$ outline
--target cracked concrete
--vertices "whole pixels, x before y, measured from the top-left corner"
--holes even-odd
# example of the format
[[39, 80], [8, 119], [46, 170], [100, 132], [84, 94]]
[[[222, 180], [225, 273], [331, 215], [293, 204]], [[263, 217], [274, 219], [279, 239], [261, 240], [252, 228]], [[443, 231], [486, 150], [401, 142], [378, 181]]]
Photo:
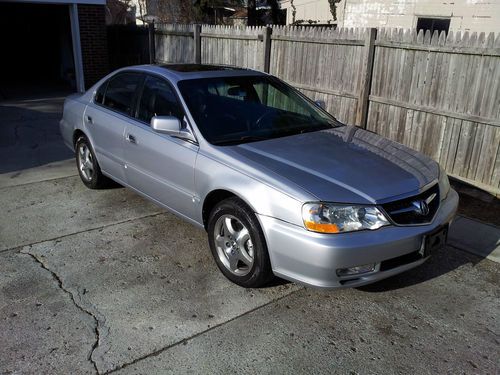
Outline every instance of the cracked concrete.
[[298, 288], [292, 284], [279, 285], [274, 288], [253, 291], [235, 287], [220, 274], [211, 258], [204, 232], [193, 228], [169, 213], [109, 226], [102, 229], [83, 232], [60, 239], [24, 247], [22, 252], [31, 254], [41, 261], [61, 279], [63, 284], [75, 297], [76, 303], [94, 314], [109, 330], [100, 331], [99, 343], [92, 357], [100, 372], [107, 372], [191, 337], [209, 328], [220, 324], [285, 295]]
[[31, 256], [14, 252], [0, 253], [0, 374], [94, 374], [95, 370], [91, 362], [87, 360], [88, 352], [94, 342], [94, 320], [87, 314], [82, 312], [59, 286], [51, 273], [44, 269]]
[[26, 251], [21, 250], [21, 253], [30, 255], [40, 266], [51, 274], [53, 278], [57, 283], [60, 289], [67, 293], [70, 298], [73, 302], [75, 306], [83, 312], [87, 314], [94, 319], [94, 324], [95, 340], [88, 354], [87, 358], [92, 364], [96, 372], [98, 372], [97, 366], [95, 361], [93, 358], [93, 354], [95, 350], [99, 344], [100, 336], [100, 330], [102, 330], [104, 319], [102, 318], [98, 318], [99, 315], [97, 311], [93, 312], [88, 309], [83, 306], [85, 306], [82, 302], [81, 294], [77, 293], [75, 296], [75, 291], [69, 290], [64, 286], [63, 281], [56, 273], [48, 268], [41, 257], [37, 257], [37, 256]]
[[[9, 187], [0, 189], [0, 206], [5, 214], [0, 217], [0, 251], [50, 239], [115, 223], [162, 212], [160, 208], [145, 200], [129, 190], [122, 188], [103, 190], [91, 193], [91, 199], [89, 199], [89, 190], [82, 185], [78, 176]], [[10, 220], [14, 214], [18, 220]]]
[[496, 264], [448, 247], [423, 267], [365, 288], [330, 291], [303, 289], [168, 350], [122, 369], [116, 373], [121, 375], [142, 374], [216, 374], [223, 373], [256, 374], [494, 374], [498, 372], [499, 346], [499, 317], [500, 303], [498, 292], [499, 271]]

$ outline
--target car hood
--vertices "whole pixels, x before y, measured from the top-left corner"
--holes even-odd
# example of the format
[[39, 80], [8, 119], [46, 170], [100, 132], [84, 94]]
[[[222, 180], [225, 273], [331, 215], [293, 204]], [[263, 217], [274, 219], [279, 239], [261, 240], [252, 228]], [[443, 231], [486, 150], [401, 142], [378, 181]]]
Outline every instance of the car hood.
[[439, 165], [428, 157], [398, 143], [391, 141], [371, 132], [352, 126], [343, 126], [338, 128], [257, 142], [243, 144], [231, 147], [233, 155], [241, 160], [246, 159], [254, 165], [260, 165], [262, 172], [270, 171], [291, 182], [315, 196], [318, 200], [349, 203], [381, 203], [411, 194], [415, 194], [425, 186], [439, 178]]

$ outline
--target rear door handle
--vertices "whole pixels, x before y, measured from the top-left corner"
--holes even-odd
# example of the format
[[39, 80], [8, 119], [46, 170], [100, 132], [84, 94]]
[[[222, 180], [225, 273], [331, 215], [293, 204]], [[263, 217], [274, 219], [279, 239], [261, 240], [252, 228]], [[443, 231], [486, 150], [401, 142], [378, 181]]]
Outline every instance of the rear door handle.
[[91, 124], [93, 123], [93, 120], [91, 116], [87, 115], [86, 117], [86, 121]]
[[136, 140], [135, 136], [131, 135], [132, 134], [127, 134], [126, 136], [126, 140], [131, 143], [135, 144], [137, 143]]

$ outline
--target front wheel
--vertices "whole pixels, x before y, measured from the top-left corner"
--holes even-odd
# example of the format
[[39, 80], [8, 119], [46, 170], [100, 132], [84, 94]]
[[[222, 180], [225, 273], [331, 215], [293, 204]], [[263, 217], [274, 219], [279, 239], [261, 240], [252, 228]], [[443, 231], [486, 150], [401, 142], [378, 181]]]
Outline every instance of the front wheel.
[[255, 214], [240, 200], [236, 198], [229, 198], [218, 204], [211, 212], [208, 224], [209, 245], [213, 256], [220, 270], [228, 279], [241, 286], [249, 288], [254, 288], [263, 286], [269, 282], [273, 276], [266, 244], [263, 234]]

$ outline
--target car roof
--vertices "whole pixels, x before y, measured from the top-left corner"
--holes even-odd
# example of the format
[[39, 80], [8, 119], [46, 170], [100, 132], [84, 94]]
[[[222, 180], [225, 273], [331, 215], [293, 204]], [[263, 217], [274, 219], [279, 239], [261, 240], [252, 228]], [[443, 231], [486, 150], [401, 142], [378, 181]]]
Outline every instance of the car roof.
[[122, 69], [123, 70], [140, 70], [163, 75], [171, 80], [171, 81], [176, 82], [187, 79], [210, 78], [217, 77], [240, 76], [246, 76], [265, 75], [265, 73], [254, 70], [225, 65], [195, 64], [150, 64], [148, 65], [143, 65], [133, 66]]
[[198, 72], [215, 71], [238, 70], [246, 70], [238, 67], [219, 65], [201, 64], [159, 64], [157, 65], [168, 70], [172, 70], [178, 72], [185, 73]]

